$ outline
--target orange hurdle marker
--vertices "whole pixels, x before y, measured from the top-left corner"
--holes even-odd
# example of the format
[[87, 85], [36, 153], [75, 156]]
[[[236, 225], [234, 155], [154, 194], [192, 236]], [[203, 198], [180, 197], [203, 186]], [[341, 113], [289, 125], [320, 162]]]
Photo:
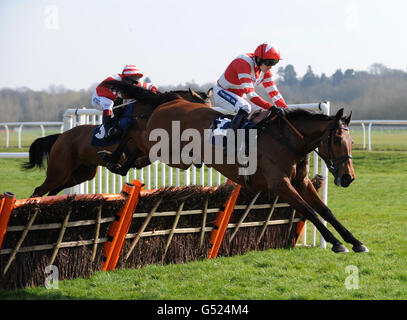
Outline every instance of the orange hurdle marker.
[[125, 237], [130, 227], [133, 214], [138, 202], [139, 196], [144, 184], [134, 179], [131, 184], [124, 184], [121, 194], [128, 197], [127, 201], [119, 213], [116, 214], [116, 219], [110, 225], [108, 233], [108, 241], [104, 244], [103, 253], [104, 258], [102, 270], [114, 270], [117, 264], [125, 239]]
[[[217, 255], [225, 234], [226, 232], [227, 226], [230, 220], [231, 215], [234, 209], [241, 187], [240, 185], [235, 185], [235, 189], [232, 192], [228, 200], [224, 206], [224, 210], [222, 210], [217, 214], [215, 222], [215, 226], [211, 234], [210, 241], [211, 247], [209, 251], [208, 258], [216, 258]], [[227, 183], [232, 183], [228, 178]]]
[[6, 233], [10, 215], [14, 207], [15, 201], [16, 203], [16, 195], [10, 192], [5, 192], [4, 195], [0, 195], [0, 250], [2, 247], [2, 245], [4, 237]]
[[302, 221], [299, 221], [297, 224], [296, 234], [296, 238], [294, 246], [296, 246], [297, 245], [301, 235], [304, 231], [304, 227], [305, 227], [306, 220]]

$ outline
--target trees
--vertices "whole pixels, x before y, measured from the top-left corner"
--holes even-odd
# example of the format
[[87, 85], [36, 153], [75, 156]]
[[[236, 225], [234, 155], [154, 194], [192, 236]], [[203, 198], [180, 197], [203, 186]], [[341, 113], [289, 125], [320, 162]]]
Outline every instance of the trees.
[[[308, 66], [306, 73], [299, 78], [293, 64], [278, 68], [279, 78], [276, 82], [279, 89], [288, 104], [300, 103], [310, 103], [331, 100], [332, 112], [341, 107], [345, 107], [347, 112], [353, 110], [354, 119], [407, 119], [407, 72], [388, 68], [382, 64], [375, 63], [366, 71], [346, 69], [343, 73], [342, 69], [337, 69], [332, 75], [328, 76], [323, 73], [319, 76], [313, 72], [312, 67]], [[59, 87], [51, 86], [47, 91], [33, 91], [27, 88], [11, 89], [0, 89], [0, 122], [13, 121], [61, 121], [63, 112], [69, 108], [91, 107], [90, 101], [94, 86], [86, 90], [74, 91]], [[161, 92], [180, 89], [185, 90], [189, 88], [206, 92], [209, 88], [213, 87], [215, 83], [197, 84], [193, 80], [182, 84], [167, 86], [158, 85]], [[264, 90], [258, 94], [267, 95]]]
[[279, 68], [277, 73], [280, 77], [281, 79], [280, 81], [285, 84], [289, 86], [293, 86], [297, 84], [298, 84], [297, 74], [293, 65], [290, 64], [285, 67], [286, 68], [281, 67]]

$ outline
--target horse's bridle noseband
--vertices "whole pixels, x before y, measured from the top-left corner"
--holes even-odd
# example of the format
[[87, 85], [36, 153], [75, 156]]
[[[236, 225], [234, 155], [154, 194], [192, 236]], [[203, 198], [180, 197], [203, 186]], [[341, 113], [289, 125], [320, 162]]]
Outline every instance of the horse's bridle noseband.
[[[335, 158], [331, 158], [331, 154], [332, 133], [337, 130], [340, 129], [344, 130], [349, 131], [349, 128], [341, 126], [337, 125], [339, 126], [333, 126], [329, 131], [329, 133], [327, 137], [328, 142], [327, 146], [328, 152], [328, 159], [324, 159], [321, 154], [317, 151], [315, 149], [315, 151], [325, 162], [330, 172], [335, 175], [338, 172], [339, 168], [337, 167], [343, 163], [348, 160], [352, 159], [352, 155], [347, 155]], [[324, 141], [322, 139], [321, 143]]]

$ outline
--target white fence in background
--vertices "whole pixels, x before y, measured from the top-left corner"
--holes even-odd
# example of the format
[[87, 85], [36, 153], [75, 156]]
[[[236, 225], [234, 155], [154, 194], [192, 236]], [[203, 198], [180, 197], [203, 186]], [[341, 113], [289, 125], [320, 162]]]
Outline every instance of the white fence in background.
[[3, 127], [5, 128], [6, 136], [6, 140], [5, 147], [7, 148], [9, 147], [10, 135], [10, 129], [13, 130], [17, 130], [18, 136], [18, 148], [22, 148], [22, 132], [24, 127], [38, 127], [41, 129], [42, 137], [46, 136], [45, 135], [45, 127], [60, 127], [60, 131], [62, 134], [63, 130], [63, 122], [4, 122], [0, 123], [0, 128]]
[[367, 140], [368, 148], [367, 146], [368, 151], [372, 151], [372, 140], [371, 135], [372, 127], [374, 124], [379, 125], [397, 126], [400, 125], [407, 126], [407, 120], [352, 120], [350, 125], [361, 125], [363, 130], [363, 149], [366, 149], [366, 125], [367, 127]]

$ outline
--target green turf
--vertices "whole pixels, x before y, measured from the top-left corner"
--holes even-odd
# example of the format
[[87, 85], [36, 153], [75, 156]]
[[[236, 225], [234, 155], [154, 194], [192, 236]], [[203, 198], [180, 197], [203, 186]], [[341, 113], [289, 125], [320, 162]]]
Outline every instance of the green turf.
[[[330, 243], [327, 249], [301, 247], [289, 250], [283, 249], [252, 252], [239, 256], [199, 261], [184, 264], [159, 266], [153, 265], [133, 270], [126, 269], [109, 272], [97, 272], [89, 279], [78, 279], [67, 281], [59, 281], [59, 289], [48, 289], [42, 287], [13, 291], [0, 291], [0, 299], [190, 299], [194, 300], [207, 299], [407, 299], [407, 239], [406, 235], [407, 217], [407, 152], [368, 152], [355, 150], [353, 154], [357, 178], [351, 186], [345, 189], [334, 186], [330, 175], [328, 204], [339, 220], [370, 249], [370, 253], [358, 254], [351, 252], [344, 254], [334, 254], [330, 249]], [[40, 173], [21, 174], [14, 165], [10, 170], [4, 170], [5, 165], [10, 166], [10, 160], [2, 159], [0, 169], [1, 176], [7, 179], [0, 181], [0, 191], [11, 185], [16, 193], [23, 193], [32, 188], [32, 182], [39, 178]], [[26, 181], [18, 183], [18, 179]]]

